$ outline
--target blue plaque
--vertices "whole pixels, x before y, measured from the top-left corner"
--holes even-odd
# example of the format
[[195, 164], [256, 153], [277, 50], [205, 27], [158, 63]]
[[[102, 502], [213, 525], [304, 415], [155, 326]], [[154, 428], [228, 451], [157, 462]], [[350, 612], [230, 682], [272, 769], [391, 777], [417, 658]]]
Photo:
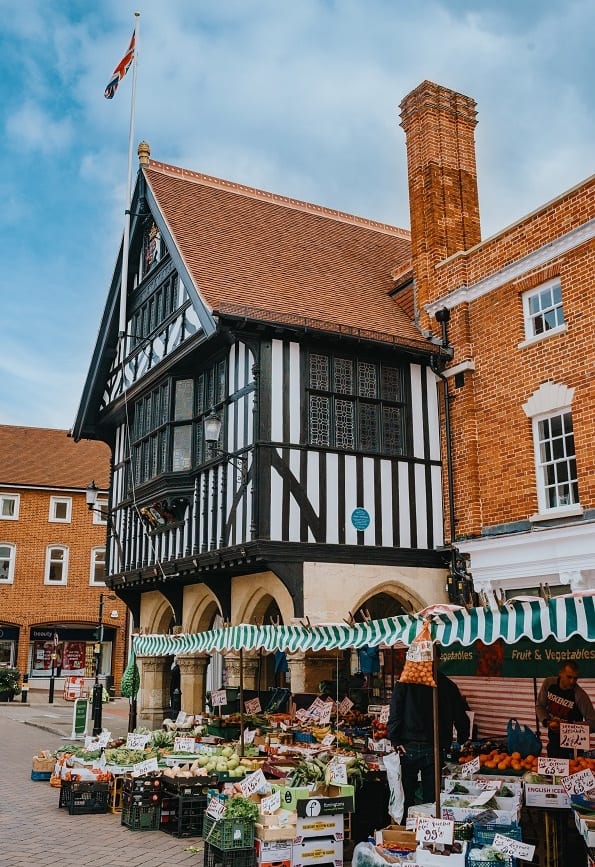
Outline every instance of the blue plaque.
[[370, 515], [366, 509], [359, 507], [352, 512], [351, 521], [354, 527], [359, 531], [365, 530], [370, 524]]

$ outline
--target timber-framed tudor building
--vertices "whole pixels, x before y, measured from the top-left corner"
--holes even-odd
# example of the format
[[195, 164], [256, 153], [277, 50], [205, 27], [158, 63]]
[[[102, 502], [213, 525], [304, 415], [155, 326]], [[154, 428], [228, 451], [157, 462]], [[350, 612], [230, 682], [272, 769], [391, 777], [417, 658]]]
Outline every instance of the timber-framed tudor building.
[[[482, 567], [523, 548], [522, 538], [536, 526], [573, 546], [577, 532], [587, 537], [595, 496], [582, 484], [580, 509], [573, 463], [571, 435], [566, 428], [564, 460], [540, 461], [539, 436], [556, 440], [543, 418], [557, 417], [575, 392], [541, 384], [561, 381], [560, 358], [571, 359], [568, 343], [535, 366], [519, 367], [515, 390], [503, 372], [517, 350], [516, 333], [532, 288], [546, 308], [533, 326], [549, 333], [553, 324], [541, 285], [561, 276], [550, 262], [553, 245], [572, 223], [576, 244], [565, 245], [566, 262], [590, 239], [579, 228], [592, 219], [592, 183], [559, 199], [567, 204], [559, 226], [551, 216], [561, 210], [552, 203], [494, 238], [481, 242], [474, 143], [475, 103], [470, 98], [426, 81], [401, 103], [401, 117], [407, 143], [411, 232], [156, 162], [141, 142], [126, 251], [121, 247], [72, 436], [106, 441], [112, 452], [106, 582], [131, 609], [135, 630], [201, 632], [220, 622], [341, 622], [349, 618], [390, 616], [467, 595], [470, 582], [455, 548], [473, 550], [485, 591], [506, 591], [495, 566], [489, 577]], [[142, 657], [141, 719], [150, 724], [163, 718], [170, 660]], [[336, 668], [334, 656], [288, 654], [292, 690], [310, 692]], [[565, 587], [565, 565], [545, 555], [531, 573], [507, 564], [504, 577], [516, 593], [545, 581]], [[183, 709], [190, 711], [203, 707], [208, 656], [180, 657]], [[503, 348], [498, 378], [484, 376], [496, 344], [486, 338], [493, 287], [508, 294], [498, 339]], [[261, 689], [273, 683], [272, 658], [244, 658], [244, 685]], [[577, 587], [589, 584], [593, 545], [584, 544]], [[216, 417], [222, 425], [216, 446], [206, 440], [205, 422]], [[238, 656], [226, 655], [227, 684], [238, 683]], [[498, 420], [502, 449], [489, 450], [494, 438], [489, 415]], [[502, 478], [515, 478], [502, 502]], [[462, 584], [452, 583], [453, 565], [462, 570]], [[475, 278], [483, 291], [464, 294]], [[529, 340], [534, 355], [547, 341]], [[525, 238], [511, 254], [510, 238]], [[554, 338], [564, 330], [555, 319]]]

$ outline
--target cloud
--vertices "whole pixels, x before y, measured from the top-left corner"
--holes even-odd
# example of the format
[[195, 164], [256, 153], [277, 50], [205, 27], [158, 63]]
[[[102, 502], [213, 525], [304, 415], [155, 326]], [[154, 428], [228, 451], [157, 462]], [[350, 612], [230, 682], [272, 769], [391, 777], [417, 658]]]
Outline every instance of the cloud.
[[47, 156], [66, 150], [71, 144], [73, 137], [73, 126], [70, 118], [54, 119], [37, 104], [31, 101], [27, 101], [7, 118], [5, 130], [8, 137], [15, 148], [32, 152], [40, 152]]

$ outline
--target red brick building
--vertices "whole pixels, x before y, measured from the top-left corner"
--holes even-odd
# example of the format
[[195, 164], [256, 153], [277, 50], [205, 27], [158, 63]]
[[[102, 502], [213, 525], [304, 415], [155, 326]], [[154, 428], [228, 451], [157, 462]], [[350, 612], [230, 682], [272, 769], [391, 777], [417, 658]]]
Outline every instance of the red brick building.
[[595, 268], [595, 177], [591, 177], [486, 240], [481, 239], [474, 140], [476, 117], [474, 100], [426, 81], [407, 96], [401, 104], [401, 122], [406, 135], [410, 197], [414, 314], [421, 328], [437, 342], [451, 343], [454, 353], [443, 371], [443, 396], [448, 398], [450, 438], [445, 444], [445, 460], [450, 442], [453, 500], [445, 514], [448, 539], [453, 518], [458, 549], [469, 555], [476, 590], [511, 595], [534, 593], [545, 583], [555, 592], [578, 591], [595, 587], [595, 475], [594, 471], [595, 393], [591, 355], [595, 322], [591, 285]]
[[[93, 677], [95, 636], [103, 592], [104, 639], [99, 674], [113, 677], [119, 686], [123, 667], [127, 618], [125, 605], [117, 599], [108, 598], [105, 583], [105, 561], [107, 498], [109, 483], [109, 450], [104, 444], [90, 441], [74, 443], [67, 431], [0, 425], [0, 664], [16, 665], [22, 673], [27, 673], [32, 687], [47, 687], [52, 673], [52, 653], [56, 655], [54, 666], [56, 692], [61, 690], [65, 676]], [[86, 488], [93, 479], [100, 491], [97, 511], [89, 512], [85, 496]]]

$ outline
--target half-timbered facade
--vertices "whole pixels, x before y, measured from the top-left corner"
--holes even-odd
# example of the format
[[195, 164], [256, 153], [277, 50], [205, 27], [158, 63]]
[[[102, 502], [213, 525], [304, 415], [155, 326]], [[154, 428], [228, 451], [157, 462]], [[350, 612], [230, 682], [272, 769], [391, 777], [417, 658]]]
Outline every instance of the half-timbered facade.
[[[73, 433], [76, 438], [102, 438], [113, 449], [107, 581], [131, 607], [136, 626], [153, 631], [207, 629], [217, 616], [232, 622], [308, 618], [312, 623], [347, 619], [363, 608], [382, 615], [418, 608], [444, 597], [445, 571], [441, 464], [436, 367], [441, 365], [441, 345], [425, 338], [409, 313], [410, 249], [408, 232], [151, 161], [147, 144], [139, 147], [140, 167], [132, 206], [129, 249], [120, 253]], [[308, 685], [307, 666], [290, 659], [295, 685]], [[205, 437], [205, 422], [216, 416], [222, 425], [215, 445]]]

